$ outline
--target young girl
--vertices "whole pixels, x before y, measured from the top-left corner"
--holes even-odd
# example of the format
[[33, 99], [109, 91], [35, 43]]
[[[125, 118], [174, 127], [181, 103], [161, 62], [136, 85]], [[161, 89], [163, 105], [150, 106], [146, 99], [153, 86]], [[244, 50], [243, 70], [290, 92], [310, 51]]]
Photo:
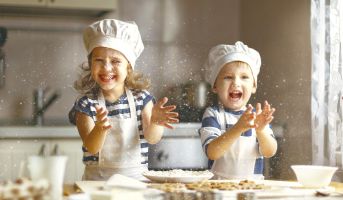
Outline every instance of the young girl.
[[135, 62], [144, 48], [138, 28], [136, 24], [112, 19], [106, 19], [94, 23], [85, 29], [83, 37], [85, 46], [88, 53], [88, 65], [85, 69], [85, 75], [80, 80], [75, 82], [75, 87], [82, 95], [75, 103], [69, 114], [70, 121], [76, 125], [83, 142], [83, 146], [85, 170], [82, 180], [106, 180], [112, 175], [117, 173], [134, 178], [141, 179], [141, 173], [147, 169], [148, 143], [155, 144], [161, 139], [164, 127], [173, 128], [170, 123], [178, 123], [178, 113], [172, 111], [177, 107], [173, 105], [165, 106], [168, 100], [166, 97], [154, 104], [154, 97], [146, 90], [150, 84], [140, 74], [134, 73]]
[[255, 112], [248, 102], [252, 94], [256, 92], [257, 86], [257, 77], [259, 73], [261, 64], [261, 58], [257, 51], [238, 41], [233, 45], [217, 45], [210, 50], [207, 66], [207, 80], [211, 83], [213, 92], [217, 95], [219, 101], [218, 104], [207, 108], [203, 116], [202, 125], [200, 132], [203, 149], [210, 160], [215, 160], [211, 169], [214, 174], [216, 179], [233, 179], [262, 178], [263, 166], [263, 157], [270, 157], [274, 155], [277, 149], [277, 144], [272, 131], [269, 125], [273, 119], [274, 108], [265, 100], [263, 107], [258, 102]]

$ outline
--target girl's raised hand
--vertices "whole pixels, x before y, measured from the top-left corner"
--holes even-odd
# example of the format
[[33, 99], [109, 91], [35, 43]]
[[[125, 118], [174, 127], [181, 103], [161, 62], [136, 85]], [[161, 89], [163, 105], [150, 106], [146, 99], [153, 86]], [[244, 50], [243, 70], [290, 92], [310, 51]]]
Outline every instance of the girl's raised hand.
[[95, 106], [96, 110], [96, 116], [97, 122], [96, 120], [95, 126], [96, 126], [102, 129], [103, 130], [107, 130], [111, 128], [112, 128], [111, 124], [110, 124], [107, 116], [108, 112], [106, 109], [101, 106], [97, 105]]
[[256, 117], [254, 111], [253, 113], [253, 108], [251, 104], [248, 104], [247, 108], [238, 121], [235, 126], [243, 131], [245, 131], [247, 130], [255, 127], [254, 123], [255, 117]]
[[174, 105], [170, 105], [166, 106], [164, 105], [168, 102], [168, 98], [166, 96], [158, 101], [157, 102], [153, 107], [152, 110], [151, 119], [151, 123], [154, 123], [171, 129], [174, 127], [169, 123], [178, 123], [179, 121], [178, 116], [180, 115], [176, 112], [171, 112], [176, 109], [176, 106]]
[[272, 108], [270, 104], [266, 101], [265, 100], [262, 110], [261, 105], [260, 103], [257, 103], [256, 108], [256, 113], [255, 126], [257, 132], [261, 131], [272, 121], [274, 117], [273, 116], [274, 111], [275, 113], [275, 108]]

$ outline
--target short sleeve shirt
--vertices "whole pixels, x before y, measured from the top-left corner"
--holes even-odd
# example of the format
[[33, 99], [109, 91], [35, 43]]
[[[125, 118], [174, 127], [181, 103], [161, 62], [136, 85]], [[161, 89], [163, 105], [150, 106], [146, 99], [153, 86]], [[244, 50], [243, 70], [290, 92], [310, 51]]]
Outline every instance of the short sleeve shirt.
[[[218, 137], [222, 135], [221, 127], [220, 122], [220, 112], [219, 105], [215, 105], [207, 108], [204, 113], [202, 121], [202, 126], [199, 132], [201, 139], [202, 148], [207, 156], [207, 150], [209, 143]], [[225, 126], [226, 130], [229, 129], [235, 125], [241, 116], [244, 112], [244, 110], [236, 111], [232, 111], [228, 109], [225, 109], [225, 117], [226, 121], [225, 122]], [[256, 159], [255, 168], [254, 174], [262, 174], [263, 172], [263, 157], [261, 156], [261, 157]], [[248, 137], [252, 136], [254, 130], [250, 129], [240, 135], [244, 137]], [[255, 140], [257, 144], [258, 143], [257, 139], [254, 138], [254, 137], [250, 137]], [[214, 163], [210, 162], [210, 165]]]
[[[137, 113], [137, 118], [139, 134], [140, 138], [141, 158], [141, 164], [147, 165], [148, 161], [148, 144], [143, 135], [142, 117], [141, 115], [142, 111], [149, 101], [155, 102], [154, 98], [148, 91], [144, 90], [131, 90], [133, 95]], [[80, 112], [85, 114], [91, 117], [96, 123], [96, 112], [95, 105], [99, 105], [98, 97], [81, 96], [75, 101], [74, 105], [69, 113], [69, 121], [75, 125], [75, 116], [76, 112]], [[108, 112], [108, 116], [112, 117], [125, 118], [130, 118], [130, 111], [129, 107], [128, 100], [126, 93], [124, 93], [117, 101], [113, 102], [105, 102]], [[84, 156], [83, 157], [83, 162], [87, 165], [97, 164], [99, 156], [98, 154], [93, 155], [89, 153], [85, 147], [83, 147]]]

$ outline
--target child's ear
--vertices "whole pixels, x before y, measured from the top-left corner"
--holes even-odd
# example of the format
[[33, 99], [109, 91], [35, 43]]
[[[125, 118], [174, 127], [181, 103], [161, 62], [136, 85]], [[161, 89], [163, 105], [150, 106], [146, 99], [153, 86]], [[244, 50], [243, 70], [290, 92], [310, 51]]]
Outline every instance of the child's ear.
[[252, 94], [255, 94], [257, 89], [256, 83], [255, 85], [254, 83], [252, 90]]
[[212, 88], [212, 92], [216, 94], [217, 94], [217, 90], [216, 86], [213, 86]]
[[127, 73], [130, 74], [133, 72], [133, 69], [130, 63], [128, 63], [127, 66]]
[[133, 69], [130, 63], [128, 62], [127, 66], [127, 70], [129, 70], [133, 71]]

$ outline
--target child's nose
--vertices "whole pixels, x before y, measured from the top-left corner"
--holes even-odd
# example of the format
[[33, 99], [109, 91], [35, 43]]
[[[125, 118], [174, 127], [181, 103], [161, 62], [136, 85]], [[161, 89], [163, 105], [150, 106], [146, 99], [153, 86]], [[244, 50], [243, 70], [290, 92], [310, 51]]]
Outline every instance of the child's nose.
[[104, 64], [104, 68], [109, 71], [112, 70], [112, 66], [110, 62], [105, 62]]
[[240, 83], [240, 79], [238, 78], [234, 78], [234, 82], [233, 80], [234, 85], [239, 85]]

